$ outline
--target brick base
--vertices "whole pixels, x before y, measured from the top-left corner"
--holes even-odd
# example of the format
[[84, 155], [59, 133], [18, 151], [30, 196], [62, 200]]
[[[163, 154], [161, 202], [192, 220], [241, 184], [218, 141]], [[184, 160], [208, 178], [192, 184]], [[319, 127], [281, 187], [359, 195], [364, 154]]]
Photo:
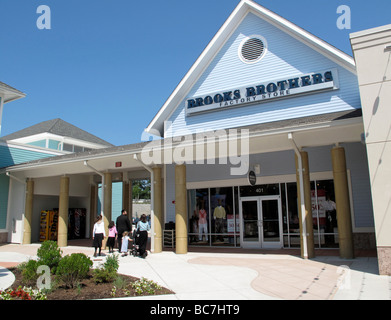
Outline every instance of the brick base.
[[0, 243], [7, 243], [8, 239], [8, 232], [2, 232], [4, 233], [0, 233]]
[[376, 249], [376, 238], [375, 233], [353, 233], [354, 248], [357, 249], [362, 249], [366, 250], [371, 249]]
[[377, 247], [378, 256], [379, 272], [380, 275], [386, 275], [391, 276], [391, 247]]

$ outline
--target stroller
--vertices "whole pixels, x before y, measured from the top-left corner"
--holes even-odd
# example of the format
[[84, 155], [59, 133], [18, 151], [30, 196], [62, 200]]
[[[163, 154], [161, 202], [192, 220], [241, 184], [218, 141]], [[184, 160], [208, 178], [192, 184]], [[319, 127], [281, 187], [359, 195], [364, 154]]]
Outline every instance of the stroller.
[[139, 249], [138, 240], [139, 234], [137, 233], [137, 229], [134, 229], [132, 235], [132, 239], [131, 254], [135, 257], [139, 255]]

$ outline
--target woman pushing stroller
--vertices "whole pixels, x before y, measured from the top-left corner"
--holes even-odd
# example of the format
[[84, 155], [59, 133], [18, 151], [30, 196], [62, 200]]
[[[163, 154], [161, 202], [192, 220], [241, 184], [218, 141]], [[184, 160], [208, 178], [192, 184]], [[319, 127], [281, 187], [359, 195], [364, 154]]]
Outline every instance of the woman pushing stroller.
[[150, 230], [150, 226], [147, 220], [146, 214], [142, 214], [140, 220], [137, 224], [137, 230], [139, 234], [139, 235], [137, 239], [137, 244], [139, 247], [139, 253], [141, 258], [145, 258], [147, 255], [146, 249], [148, 238], [148, 231]]

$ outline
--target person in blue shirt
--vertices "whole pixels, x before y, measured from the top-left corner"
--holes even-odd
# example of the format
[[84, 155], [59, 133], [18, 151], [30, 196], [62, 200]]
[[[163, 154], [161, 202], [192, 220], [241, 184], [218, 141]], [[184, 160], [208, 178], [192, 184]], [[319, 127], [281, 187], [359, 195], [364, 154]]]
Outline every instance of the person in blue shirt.
[[139, 246], [139, 250], [140, 256], [141, 258], [145, 258], [147, 256], [146, 247], [148, 240], [148, 231], [150, 230], [150, 226], [148, 222], [147, 223], [147, 218], [145, 214], [142, 214], [142, 215], [139, 222], [138, 220], [137, 226], [137, 230], [139, 234], [138, 240], [137, 242]]

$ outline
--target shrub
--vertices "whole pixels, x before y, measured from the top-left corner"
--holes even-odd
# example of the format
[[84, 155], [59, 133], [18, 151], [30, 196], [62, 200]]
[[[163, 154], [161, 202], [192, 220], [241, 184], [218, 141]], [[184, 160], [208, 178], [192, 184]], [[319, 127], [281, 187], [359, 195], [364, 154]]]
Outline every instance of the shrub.
[[91, 268], [93, 264], [89, 257], [82, 253], [75, 253], [66, 256], [61, 259], [57, 268], [57, 272], [56, 272], [58, 279], [64, 283], [68, 287], [74, 288], [79, 284], [81, 280], [85, 279], [88, 275]]
[[29, 261], [22, 263], [18, 265], [18, 269], [20, 270], [22, 277], [22, 283], [27, 286], [30, 286], [35, 285], [37, 280], [39, 276], [37, 273], [37, 269], [39, 265], [38, 261], [34, 260], [29, 260]]
[[112, 297], [115, 297], [117, 294], [117, 292], [122, 292], [122, 294], [126, 296], [130, 296], [129, 286], [130, 284], [129, 280], [124, 277], [120, 275], [118, 275], [116, 279], [113, 282], [113, 286], [110, 293]]
[[116, 279], [113, 282], [114, 287], [117, 289], [121, 290], [125, 290], [126, 288], [129, 284], [129, 282], [125, 277], [118, 275]]
[[117, 272], [113, 270], [102, 268], [104, 267], [100, 267], [93, 270], [93, 277], [95, 282], [98, 283], [109, 283], [114, 281], [117, 277]]
[[117, 271], [119, 267], [119, 260], [118, 255], [111, 255], [113, 256], [108, 256], [104, 264], [104, 268], [106, 269], [113, 270]]
[[27, 262], [21, 263], [18, 267], [22, 275], [22, 283], [28, 286], [32, 286], [36, 285], [36, 281], [40, 275], [37, 272], [37, 268], [41, 265], [47, 265], [50, 269], [53, 274], [54, 274], [62, 257], [62, 252], [55, 241], [44, 241], [41, 245], [37, 252], [38, 260], [30, 260]]
[[37, 254], [39, 263], [39, 265], [47, 265], [50, 269], [53, 274], [57, 273], [56, 272], [56, 269], [58, 266], [62, 257], [62, 252], [55, 241], [44, 241], [41, 245], [41, 247], [37, 250]]
[[113, 256], [108, 256], [103, 266], [93, 270], [93, 274], [94, 280], [97, 283], [106, 283], [113, 282], [117, 277], [118, 276], [117, 271], [119, 267], [118, 255], [111, 255]]

